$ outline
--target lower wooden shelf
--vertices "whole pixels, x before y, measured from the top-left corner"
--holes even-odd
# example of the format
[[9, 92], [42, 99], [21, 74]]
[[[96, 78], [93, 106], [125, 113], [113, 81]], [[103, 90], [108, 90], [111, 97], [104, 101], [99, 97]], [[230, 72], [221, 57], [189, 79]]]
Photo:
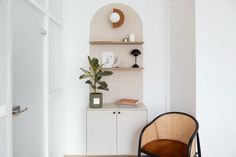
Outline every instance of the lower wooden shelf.
[[139, 71], [144, 69], [144, 67], [137, 68], [123, 67], [119, 67], [117, 68], [101, 68], [104, 70], [117, 71]]

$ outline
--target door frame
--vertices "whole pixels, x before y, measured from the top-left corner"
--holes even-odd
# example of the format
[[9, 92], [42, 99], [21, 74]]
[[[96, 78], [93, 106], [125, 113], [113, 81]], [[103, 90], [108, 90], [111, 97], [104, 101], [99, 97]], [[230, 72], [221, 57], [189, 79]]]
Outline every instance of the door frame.
[[12, 119], [13, 118], [12, 115], [12, 32], [11, 11], [11, 0], [5, 0], [7, 3], [7, 21], [6, 26], [7, 24], [7, 31], [6, 29], [7, 34], [6, 38], [7, 42], [7, 79], [7, 157], [12, 157]]

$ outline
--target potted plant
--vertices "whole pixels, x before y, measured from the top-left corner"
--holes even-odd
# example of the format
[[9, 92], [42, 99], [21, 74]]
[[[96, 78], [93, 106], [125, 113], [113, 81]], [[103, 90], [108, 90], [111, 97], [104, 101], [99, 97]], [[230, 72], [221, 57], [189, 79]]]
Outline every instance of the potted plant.
[[103, 97], [102, 93], [97, 92], [98, 88], [100, 90], [104, 90], [109, 91], [108, 85], [105, 81], [101, 81], [104, 76], [108, 76], [113, 74], [113, 72], [111, 71], [106, 71], [102, 70], [103, 64], [101, 66], [97, 58], [93, 58], [91, 59], [88, 55], [89, 69], [90, 70], [86, 70], [82, 68], [80, 68], [84, 73], [78, 78], [83, 79], [88, 79], [85, 83], [89, 85], [93, 90], [93, 91], [94, 92], [90, 93], [89, 102], [89, 106], [92, 108], [101, 108], [103, 103]]

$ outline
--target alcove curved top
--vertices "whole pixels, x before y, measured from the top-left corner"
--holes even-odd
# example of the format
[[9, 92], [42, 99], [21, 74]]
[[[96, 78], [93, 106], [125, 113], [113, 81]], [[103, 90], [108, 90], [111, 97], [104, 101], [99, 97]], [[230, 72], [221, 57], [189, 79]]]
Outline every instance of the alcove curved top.
[[[136, 11], [130, 7], [126, 5], [117, 3], [113, 3], [115, 4], [110, 4], [103, 7], [96, 12], [92, 19], [90, 23], [90, 41], [122, 41], [123, 38], [127, 38], [130, 33], [136, 34], [135, 35], [135, 40], [138, 41], [143, 41], [143, 27], [142, 22], [140, 17]], [[125, 19], [124, 24], [117, 28], [112, 28], [112, 24], [109, 20], [109, 17], [113, 10], [113, 8], [116, 8], [120, 10], [124, 13]]]

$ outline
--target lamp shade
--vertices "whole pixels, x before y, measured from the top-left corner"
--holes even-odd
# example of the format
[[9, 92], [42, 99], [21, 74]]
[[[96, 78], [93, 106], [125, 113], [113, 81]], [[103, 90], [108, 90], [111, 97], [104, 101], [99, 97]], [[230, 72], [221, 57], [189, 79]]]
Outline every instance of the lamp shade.
[[141, 54], [140, 50], [136, 49], [133, 49], [131, 52], [131, 53], [133, 56], [137, 56]]
[[120, 19], [120, 15], [118, 13], [114, 12], [110, 14], [110, 20], [112, 23], [116, 23], [119, 22]]

